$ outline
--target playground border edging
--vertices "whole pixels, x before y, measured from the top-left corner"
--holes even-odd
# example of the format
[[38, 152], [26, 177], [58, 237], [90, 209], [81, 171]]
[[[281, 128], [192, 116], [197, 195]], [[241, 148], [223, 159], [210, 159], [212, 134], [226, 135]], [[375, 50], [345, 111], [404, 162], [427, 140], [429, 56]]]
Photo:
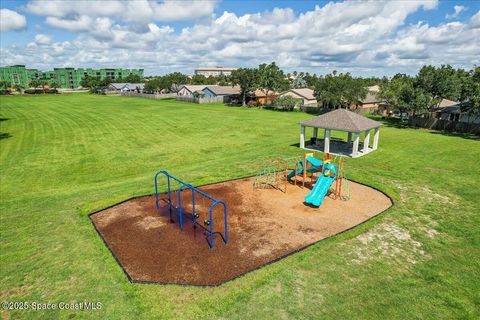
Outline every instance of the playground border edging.
[[[348, 180], [370, 188], [371, 188], [385, 195], [391, 202], [391, 206], [377, 214], [359, 223], [337, 233], [311, 243], [297, 249], [282, 256], [276, 258], [266, 263], [238, 275], [232, 278], [217, 284], [212, 285], [186, 284], [172, 283], [168, 282], [150, 281], [136, 280], [131, 277], [126, 270], [99, 230], [93, 221], [92, 216], [98, 213], [135, 199], [154, 196], [155, 193], [151, 194], [141, 195], [131, 197], [106, 207], [95, 211], [88, 214], [88, 217], [94, 228], [104, 244], [108, 249], [115, 260], [131, 283], [153, 285], [161, 285], [168, 286], [166, 285], [185, 287], [192, 287], [211, 288], [218, 287], [233, 281], [250, 273], [256, 271], [304, 250], [318, 243], [343, 234], [373, 219], [382, 215], [387, 211], [394, 207], [395, 203], [392, 197], [385, 192], [377, 188], [361, 182], [351, 179]], [[196, 188], [239, 180], [255, 177], [255, 175], [250, 175], [221, 181], [203, 184], [204, 185], [195, 186]], [[162, 195], [166, 193], [158, 193]]]

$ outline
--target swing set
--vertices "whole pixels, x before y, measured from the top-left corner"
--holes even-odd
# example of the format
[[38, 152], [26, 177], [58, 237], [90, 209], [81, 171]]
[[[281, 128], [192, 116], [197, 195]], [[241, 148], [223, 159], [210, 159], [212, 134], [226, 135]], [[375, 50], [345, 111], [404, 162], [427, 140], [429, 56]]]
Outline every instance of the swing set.
[[[172, 213], [172, 207], [179, 210], [178, 217], [180, 229], [183, 229], [183, 217], [184, 209], [182, 205], [182, 199], [181, 195], [183, 191], [190, 190], [192, 195], [191, 205], [192, 203], [192, 217], [193, 227], [199, 226], [208, 231], [207, 241], [212, 251], [214, 247], [214, 235], [213, 210], [218, 205], [222, 205], [223, 207], [224, 230], [223, 234], [219, 232], [220, 236], [226, 245], [228, 241], [227, 206], [222, 200], [216, 199], [208, 194], [170, 174], [166, 170], [161, 170], [156, 173], [154, 177], [155, 189], [156, 209], [160, 209], [159, 201], [161, 200], [166, 202], [169, 207], [170, 222], [173, 222]], [[203, 204], [205, 198], [212, 201], [208, 211], [208, 216], [203, 220], [205, 227], [201, 225], [198, 221], [200, 218], [199, 210], [196, 210], [196, 197], [200, 196]], [[158, 177], [161, 175], [165, 175], [167, 182], [167, 191], [168, 199], [159, 199]], [[172, 193], [176, 191], [171, 189], [172, 182], [176, 182], [181, 185], [177, 191], [177, 206], [174, 205], [172, 201]]]

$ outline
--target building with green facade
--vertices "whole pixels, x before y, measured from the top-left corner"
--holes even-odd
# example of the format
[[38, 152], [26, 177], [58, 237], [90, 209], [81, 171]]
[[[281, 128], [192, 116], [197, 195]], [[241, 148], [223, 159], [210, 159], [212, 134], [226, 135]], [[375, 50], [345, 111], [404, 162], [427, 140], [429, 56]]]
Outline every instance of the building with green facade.
[[119, 79], [121, 79], [130, 75], [137, 75], [143, 78], [143, 69], [124, 69], [120, 68], [104, 69], [80, 68], [56, 68], [52, 71], [43, 71], [36, 69], [30, 69], [25, 67], [25, 65], [16, 65], [12, 66], [0, 67], [0, 81], [8, 81], [13, 85], [17, 85], [27, 89], [33, 80], [45, 81], [43, 82], [50, 83], [55, 82], [60, 85], [61, 88], [68, 88], [72, 89], [79, 88], [81, 80], [86, 76], [98, 77], [102, 80], [108, 78], [113, 82]]

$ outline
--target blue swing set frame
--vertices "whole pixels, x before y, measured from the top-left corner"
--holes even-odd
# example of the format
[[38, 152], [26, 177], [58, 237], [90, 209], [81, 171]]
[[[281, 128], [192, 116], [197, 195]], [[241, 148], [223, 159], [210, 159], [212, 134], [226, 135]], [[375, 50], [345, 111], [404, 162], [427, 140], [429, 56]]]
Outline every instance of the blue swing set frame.
[[223, 201], [214, 198], [208, 194], [183, 181], [164, 170], [161, 170], [156, 173], [154, 178], [156, 202], [156, 208], [159, 209], [159, 196], [158, 183], [157, 179], [159, 175], [164, 175], [167, 180], [169, 213], [171, 219], [172, 211], [172, 201], [171, 179], [177, 182], [181, 185], [177, 192], [178, 197], [179, 221], [179, 226], [183, 231], [183, 212], [181, 196], [182, 191], [187, 190], [191, 190], [192, 194], [192, 203], [193, 225], [195, 226], [197, 223], [195, 208], [195, 195], [198, 194], [212, 201], [213, 202], [209, 209], [209, 237], [207, 241], [212, 251], [214, 247], [214, 237], [213, 214], [213, 209], [219, 204], [223, 206], [224, 222], [224, 234], [220, 234], [225, 244], [229, 243], [228, 242], [227, 206]]

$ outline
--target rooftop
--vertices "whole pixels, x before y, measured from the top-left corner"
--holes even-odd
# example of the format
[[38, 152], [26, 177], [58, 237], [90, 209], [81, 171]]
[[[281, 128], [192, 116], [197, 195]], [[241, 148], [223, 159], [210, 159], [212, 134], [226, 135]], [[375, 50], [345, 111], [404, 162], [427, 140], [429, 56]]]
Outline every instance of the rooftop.
[[300, 88], [296, 89], [291, 89], [290, 91], [308, 100], [314, 100], [317, 98], [314, 96], [314, 92], [312, 89], [306, 88]]
[[382, 124], [379, 122], [370, 119], [353, 112], [343, 109], [337, 109], [321, 115], [304, 121], [300, 125], [311, 127], [321, 128], [344, 131], [351, 132], [360, 132], [380, 127]]
[[213, 87], [216, 85], [183, 85], [182, 88], [185, 87], [188, 91], [192, 92], [192, 93], [196, 91], [200, 91], [207, 87]]
[[220, 71], [230, 71], [237, 70], [237, 68], [227, 67], [217, 66], [213, 66], [215, 67], [199, 67], [194, 70], [197, 71], [213, 71], [211, 70]]
[[456, 105], [460, 102], [453, 101], [448, 99], [442, 99], [438, 105], [437, 107], [440, 108], [444, 108]]
[[231, 95], [240, 94], [240, 86], [207, 86], [207, 87], [203, 89], [203, 90], [207, 89], [217, 95]]

